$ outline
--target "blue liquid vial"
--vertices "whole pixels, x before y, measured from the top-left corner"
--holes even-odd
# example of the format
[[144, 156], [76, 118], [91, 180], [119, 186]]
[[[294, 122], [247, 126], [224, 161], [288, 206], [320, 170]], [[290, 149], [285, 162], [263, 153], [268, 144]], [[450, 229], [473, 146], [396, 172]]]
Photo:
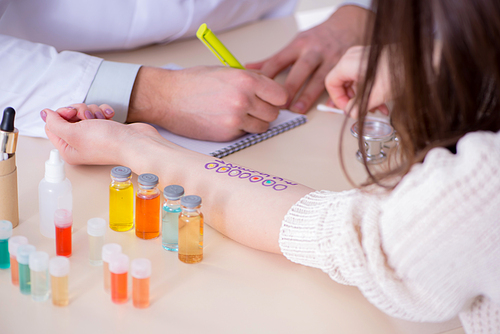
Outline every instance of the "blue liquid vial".
[[164, 202], [162, 208], [162, 244], [163, 248], [169, 251], [178, 251], [178, 220], [181, 212], [180, 199], [184, 194], [184, 188], [177, 185], [171, 185], [164, 188]]
[[4, 220], [0, 220], [0, 269], [6, 269], [10, 268], [10, 257], [8, 247], [8, 241], [12, 234], [12, 225], [10, 221]]
[[29, 264], [29, 258], [30, 254], [36, 251], [35, 246], [28, 244], [24, 245], [20, 245], [17, 250], [17, 256], [19, 275], [19, 284], [21, 293], [27, 295], [31, 295], [31, 280]]

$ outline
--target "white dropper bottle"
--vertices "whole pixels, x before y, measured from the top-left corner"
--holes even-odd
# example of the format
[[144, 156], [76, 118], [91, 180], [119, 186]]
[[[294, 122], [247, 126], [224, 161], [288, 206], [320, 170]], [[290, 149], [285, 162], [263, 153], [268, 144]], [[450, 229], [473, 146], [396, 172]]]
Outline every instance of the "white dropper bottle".
[[40, 225], [40, 232], [45, 236], [51, 238], [55, 238], [54, 212], [58, 209], [65, 209], [71, 211], [72, 209], [72, 189], [71, 182], [65, 177], [64, 162], [60, 157], [59, 151], [56, 148], [50, 151], [50, 158], [45, 163], [45, 177], [41, 181], [39, 185], [39, 203]]

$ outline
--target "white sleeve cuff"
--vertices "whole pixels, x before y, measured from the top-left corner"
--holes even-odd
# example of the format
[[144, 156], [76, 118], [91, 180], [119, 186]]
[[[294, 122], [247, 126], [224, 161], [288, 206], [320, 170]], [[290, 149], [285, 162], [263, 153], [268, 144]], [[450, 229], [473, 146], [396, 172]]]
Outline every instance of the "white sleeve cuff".
[[125, 123], [127, 117], [131, 93], [139, 69], [142, 65], [103, 61], [100, 66], [88, 92], [84, 102], [87, 104], [94, 104], [99, 105], [104, 103], [108, 104], [114, 109], [115, 113], [113, 119], [118, 122]]

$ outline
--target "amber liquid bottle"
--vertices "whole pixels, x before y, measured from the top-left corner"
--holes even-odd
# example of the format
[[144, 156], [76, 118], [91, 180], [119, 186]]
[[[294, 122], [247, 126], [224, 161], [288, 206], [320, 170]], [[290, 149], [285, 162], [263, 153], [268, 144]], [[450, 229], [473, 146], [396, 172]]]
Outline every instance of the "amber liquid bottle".
[[158, 177], [153, 174], [141, 174], [138, 178], [138, 184], [139, 188], [136, 195], [136, 203], [135, 230], [136, 236], [142, 239], [152, 239], [158, 237], [160, 233], [160, 205], [161, 207], [160, 198], [160, 192], [157, 187], [158, 181]]
[[201, 206], [201, 197], [194, 195], [190, 195], [181, 198], [181, 207], [182, 211], [179, 217], [178, 249], [178, 257], [180, 261], [190, 264], [201, 262], [203, 258], [203, 216], [200, 210]]

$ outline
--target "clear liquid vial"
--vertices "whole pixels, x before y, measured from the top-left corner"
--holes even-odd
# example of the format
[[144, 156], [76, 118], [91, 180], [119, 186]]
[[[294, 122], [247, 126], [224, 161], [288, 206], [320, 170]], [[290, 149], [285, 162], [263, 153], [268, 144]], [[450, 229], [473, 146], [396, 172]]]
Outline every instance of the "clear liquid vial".
[[102, 250], [104, 243], [104, 238], [106, 230], [106, 221], [101, 218], [92, 218], [87, 221], [87, 230], [89, 241], [89, 260], [90, 264], [95, 266], [102, 265]]
[[29, 264], [31, 279], [31, 296], [34, 301], [44, 301], [48, 299], [50, 291], [49, 282], [50, 281], [48, 269], [49, 265], [49, 256], [46, 252], [40, 251], [36, 251], [31, 253], [29, 257]]

